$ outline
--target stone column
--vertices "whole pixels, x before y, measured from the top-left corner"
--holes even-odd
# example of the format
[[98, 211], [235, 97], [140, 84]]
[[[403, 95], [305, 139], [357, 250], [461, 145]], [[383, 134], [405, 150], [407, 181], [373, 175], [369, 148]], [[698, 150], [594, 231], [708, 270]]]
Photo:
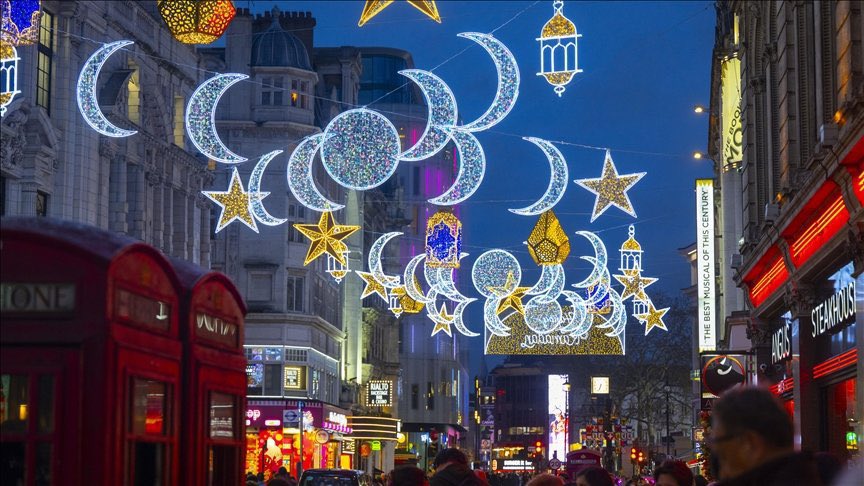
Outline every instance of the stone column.
[[126, 203], [127, 209], [126, 220], [127, 222], [126, 227], [129, 235], [148, 242], [148, 234], [146, 226], [146, 196], [147, 186], [145, 177], [143, 167], [137, 164], [127, 164], [126, 169]]
[[186, 250], [189, 237], [188, 224], [188, 215], [192, 209], [187, 207], [188, 194], [185, 190], [169, 188], [172, 200], [172, 233], [171, 237], [172, 243], [173, 255], [179, 258], [188, 259], [189, 257]]
[[26, 217], [36, 217], [36, 199], [38, 187], [35, 182], [30, 181], [20, 183], [21, 192], [19, 214]]
[[[815, 343], [811, 333], [812, 325], [810, 313], [816, 303], [816, 289], [800, 282], [793, 282], [787, 284], [784, 301], [793, 321], [793, 329], [792, 342], [794, 389], [793, 393], [794, 405], [795, 445], [797, 450], [819, 450], [819, 390], [813, 379], [813, 367], [816, 363]], [[797, 321], [797, 334], [794, 328]]]

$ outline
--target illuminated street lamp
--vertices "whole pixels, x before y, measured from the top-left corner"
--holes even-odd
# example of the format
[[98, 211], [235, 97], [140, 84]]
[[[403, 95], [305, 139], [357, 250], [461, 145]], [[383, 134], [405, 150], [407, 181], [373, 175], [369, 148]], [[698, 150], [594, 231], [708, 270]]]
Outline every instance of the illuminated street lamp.
[[565, 397], [565, 419], [564, 423], [565, 427], [565, 459], [567, 454], [570, 450], [569, 421], [570, 420], [569, 413], [569, 399], [571, 387], [569, 381], [565, 381], [563, 388], [566, 394]]

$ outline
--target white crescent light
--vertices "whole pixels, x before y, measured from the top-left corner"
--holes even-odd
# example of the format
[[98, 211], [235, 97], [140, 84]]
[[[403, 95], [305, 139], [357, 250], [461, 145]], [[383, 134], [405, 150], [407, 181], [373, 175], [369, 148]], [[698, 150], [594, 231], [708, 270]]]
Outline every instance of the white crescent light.
[[537, 283], [531, 288], [525, 292], [528, 295], [537, 295], [546, 300], [555, 300], [560, 295], [564, 288], [565, 282], [565, 276], [562, 265], [558, 264], [554, 265], [546, 265], [542, 267], [541, 276]]
[[232, 152], [224, 145], [218, 135], [215, 125], [215, 111], [219, 101], [226, 90], [237, 82], [248, 78], [246, 74], [232, 73], [217, 75], [207, 80], [194, 91], [187, 105], [185, 119], [187, 133], [194, 146], [206, 157], [219, 162], [229, 164], [235, 164], [243, 162], [248, 159]]
[[578, 337], [586, 334], [590, 329], [593, 319], [593, 314], [587, 314], [585, 302], [578, 293], [567, 290], [563, 290], [562, 294], [572, 307], [573, 311], [569, 322], [559, 329], [560, 333], [570, 334]]
[[320, 212], [330, 212], [344, 208], [344, 205], [331, 202], [322, 195], [315, 186], [312, 169], [312, 165], [316, 152], [323, 142], [325, 136], [319, 133], [304, 138], [296, 147], [289, 158], [287, 169], [287, 180], [290, 191], [299, 202], [309, 209]]
[[[607, 254], [605, 246], [600, 238], [595, 234], [589, 231], [578, 231], [575, 233], [588, 239], [592, 246], [595, 254], [593, 258], [594, 266], [591, 273], [583, 281], [572, 284], [573, 287], [580, 288], [586, 288], [595, 284], [600, 281], [607, 264]], [[587, 260], [593, 257], [581, 257]]]
[[491, 105], [486, 112], [473, 122], [457, 127], [461, 130], [471, 132], [486, 130], [503, 120], [514, 106], [518, 95], [520, 80], [519, 70], [514, 56], [505, 45], [491, 35], [487, 34], [469, 32], [457, 34], [461, 37], [466, 38], [478, 43], [488, 52], [496, 66], [498, 78], [496, 95]]
[[510, 335], [509, 328], [502, 322], [497, 313], [497, 309], [501, 300], [500, 298], [488, 298], [484, 304], [484, 323], [487, 330], [496, 336], [505, 337]]
[[623, 331], [627, 321], [624, 305], [618, 292], [610, 287], [609, 292], [610, 301], [612, 299], [613, 310], [612, 314], [603, 325], [599, 325], [598, 328], [612, 328], [605, 335], [609, 337], [618, 337]]
[[118, 138], [131, 136], [138, 131], [121, 129], [107, 120], [99, 106], [96, 88], [99, 74], [106, 60], [116, 51], [135, 42], [127, 40], [123, 40], [107, 44], [96, 51], [85, 63], [79, 75], [77, 86], [77, 101], [79, 109], [86, 123], [101, 135]]
[[401, 70], [399, 73], [415, 82], [420, 88], [427, 102], [428, 110], [428, 120], [426, 128], [413, 147], [400, 154], [400, 160], [407, 161], [418, 161], [433, 155], [445, 147], [450, 137], [448, 132], [442, 128], [456, 126], [458, 115], [458, 111], [455, 97], [447, 84], [439, 77], [426, 70]]
[[478, 188], [485, 174], [485, 156], [482, 147], [476, 137], [470, 133], [459, 130], [450, 130], [450, 135], [456, 145], [459, 156], [459, 169], [453, 185], [442, 195], [428, 200], [431, 204], [442, 205], [455, 205], [469, 198]]
[[267, 212], [263, 205], [262, 200], [271, 193], [267, 192], [261, 192], [260, 187], [263, 174], [271, 160], [284, 151], [280, 150], [275, 150], [261, 157], [251, 173], [248, 187], [250, 212], [260, 223], [270, 226], [276, 226], [285, 223], [288, 219], [275, 218]]
[[454, 311], [452, 324], [454, 328], [462, 334], [469, 337], [475, 337], [480, 335], [479, 333], [471, 331], [465, 325], [463, 318], [463, 312], [468, 305], [477, 299], [471, 298], [469, 299], [458, 303]]
[[391, 289], [399, 286], [401, 282], [399, 276], [391, 276], [385, 275], [382, 269], [381, 258], [381, 253], [386, 243], [391, 239], [404, 234], [401, 232], [390, 232], [382, 235], [374, 242], [369, 251], [368, 260], [369, 269], [372, 276], [386, 288]]
[[425, 295], [414, 285], [415, 279], [416, 268], [425, 258], [426, 254], [422, 253], [413, 257], [406, 266], [403, 275], [403, 280], [405, 283], [405, 289], [408, 296], [415, 301], [425, 304], [429, 303]]
[[569, 176], [567, 163], [560, 151], [548, 141], [542, 139], [531, 137], [524, 137], [523, 139], [533, 143], [542, 149], [546, 155], [549, 163], [551, 172], [550, 181], [546, 191], [540, 199], [533, 204], [521, 209], [509, 209], [510, 212], [521, 215], [528, 216], [538, 215], [552, 208], [560, 201], [564, 194], [568, 185], [568, 180]]

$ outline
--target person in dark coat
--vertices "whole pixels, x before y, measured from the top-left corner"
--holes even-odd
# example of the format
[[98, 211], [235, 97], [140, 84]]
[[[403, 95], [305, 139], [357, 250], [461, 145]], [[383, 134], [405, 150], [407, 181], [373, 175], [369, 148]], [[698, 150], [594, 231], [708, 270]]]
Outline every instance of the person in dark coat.
[[793, 425], [782, 405], [768, 390], [752, 387], [741, 387], [728, 390], [714, 404], [711, 435], [708, 440], [708, 446], [717, 460], [719, 486], [822, 486], [815, 462], [810, 454], [795, 452], [793, 446]]
[[467, 457], [460, 450], [453, 448], [447, 448], [438, 453], [433, 463], [435, 469], [435, 473], [430, 480], [430, 486], [489, 486], [475, 475], [473, 471], [468, 467]]

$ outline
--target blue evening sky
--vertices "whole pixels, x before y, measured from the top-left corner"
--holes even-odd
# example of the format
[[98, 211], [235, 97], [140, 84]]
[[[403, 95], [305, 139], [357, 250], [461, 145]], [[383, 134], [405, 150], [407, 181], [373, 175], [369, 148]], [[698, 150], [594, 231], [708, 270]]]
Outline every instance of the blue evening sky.
[[[579, 32], [579, 63], [584, 72], [577, 74], [560, 99], [539, 75], [539, 31], [553, 13], [552, 1], [437, 1], [443, 23], [437, 24], [406, 2], [397, 0], [363, 27], [356, 27], [364, 2], [238, 1], [237, 6], [263, 12], [277, 3], [282, 10], [311, 11], [316, 19], [315, 46], [324, 47], [345, 45], [396, 47], [412, 53], [417, 69], [433, 69], [454, 91], [462, 118], [466, 123], [485, 112], [495, 93], [496, 75], [492, 61], [479, 45], [455, 35], [461, 32], [493, 32], [517, 56], [522, 82], [516, 107], [503, 122], [477, 135], [487, 155], [487, 173], [479, 190], [462, 207], [465, 251], [470, 252], [469, 263], [486, 249], [503, 248], [514, 252], [527, 272], [522, 285], [532, 285], [539, 273], [522, 244], [537, 219], [509, 213], [506, 208], [524, 207], [540, 197], [548, 184], [549, 166], [541, 150], [520, 138], [531, 135], [556, 142], [569, 164], [570, 179], [600, 177], [605, 152], [578, 145], [610, 148], [619, 173], [648, 172], [629, 193], [638, 217], [633, 218], [613, 206], [593, 223], [589, 222], [595, 196], [571, 182], [555, 210], [571, 239], [572, 255], [566, 264], [568, 283], [583, 279], [591, 268], [577, 256], [592, 254], [586, 241], [572, 232], [584, 229], [599, 232], [608, 247], [612, 272], [618, 267], [618, 247], [627, 237], [627, 226], [632, 223], [644, 251], [643, 274], [661, 279], [651, 288], [674, 294], [689, 286], [689, 268], [677, 250], [695, 241], [694, 179], [711, 176], [711, 161], [692, 159], [692, 151], [704, 151], [707, 140], [707, 116], [693, 113], [694, 104], [707, 105], [715, 20], [713, 2], [565, 2], [564, 14], [574, 22]], [[481, 304], [475, 303], [466, 320], [471, 328], [482, 328]], [[468, 273], [462, 273], [463, 292], [476, 297]], [[472, 339], [471, 349], [482, 349], [481, 337]]]

